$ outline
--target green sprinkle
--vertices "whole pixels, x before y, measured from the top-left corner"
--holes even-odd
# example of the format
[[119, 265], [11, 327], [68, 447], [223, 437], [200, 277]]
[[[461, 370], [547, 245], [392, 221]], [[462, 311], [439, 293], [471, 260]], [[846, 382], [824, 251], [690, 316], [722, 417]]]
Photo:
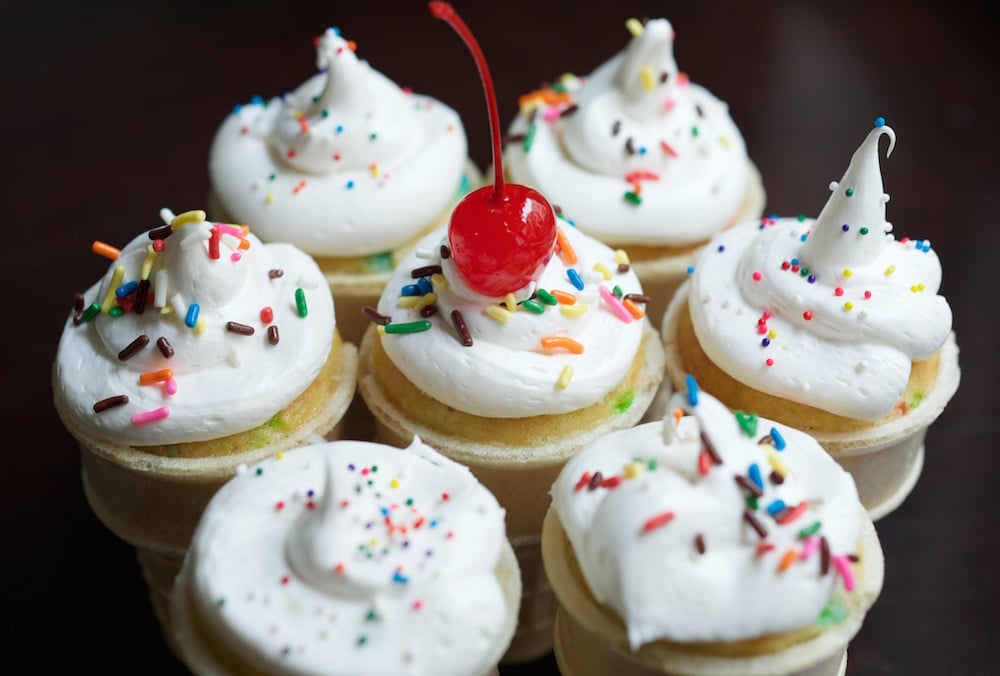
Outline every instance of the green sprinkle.
[[358, 646], [362, 646], [366, 644], [368, 640], [366, 636], [364, 635], [360, 635], [357, 641]]
[[698, 137], [700, 132], [697, 126], [692, 126], [691, 131], [693, 137]]
[[798, 534], [800, 538], [804, 539], [816, 533], [820, 529], [821, 525], [821, 521], [817, 521], [810, 525], [800, 530]]
[[642, 198], [637, 194], [631, 191], [627, 191], [624, 195], [624, 199], [629, 202], [635, 205], [641, 204]]
[[553, 306], [557, 304], [558, 302], [555, 296], [543, 289], [537, 289], [537, 296], [540, 301], [548, 305]]
[[321, 116], [324, 118], [330, 117], [329, 116], [329, 110], [324, 108], [321, 112]]
[[319, 97], [318, 96], [314, 96], [310, 99], [313, 104], [318, 103], [319, 99]]
[[828, 626], [842, 622], [847, 616], [847, 612], [843, 604], [840, 594], [835, 594], [821, 613], [818, 619], [819, 626]]
[[216, 606], [220, 608], [224, 606], [226, 599], [224, 598], [219, 598], [216, 602]]
[[373, 473], [377, 473], [378, 469], [378, 467], [377, 465], [373, 465], [371, 468], [371, 472]]
[[800, 276], [804, 277], [808, 275], [809, 273], [809, 269], [804, 267], [800, 269]]
[[431, 329], [432, 323], [428, 320], [420, 320], [411, 322], [394, 322], [384, 325], [385, 332], [389, 334], [408, 334], [426, 331]]
[[748, 507], [752, 510], [756, 511], [758, 508], [758, 503], [757, 498], [752, 495], [748, 495], [746, 498], [746, 503]]
[[525, 153], [529, 152], [533, 142], [536, 132], [537, 128], [537, 124], [534, 122], [532, 122], [525, 136], [523, 143], [523, 149]]
[[301, 288], [297, 288], [295, 292], [295, 299], [298, 316], [302, 318], [306, 317], [308, 313], [304, 290]]
[[108, 315], [112, 317], [119, 317], [123, 315], [124, 311], [122, 307], [116, 305], [112, 307], [108, 310]]
[[411, 506], [415, 503], [414, 502], [413, 498], [408, 498], [405, 503], [407, 506]]
[[622, 290], [619, 285], [615, 285], [612, 290], [613, 294], [616, 298], [621, 299], [624, 295]]
[[647, 462], [647, 467], [649, 471], [654, 471], [658, 468], [658, 463], [656, 459], [652, 459]]
[[257, 467], [255, 472], [257, 476], [261, 476], [263, 473], [263, 468], [259, 467]]
[[366, 617], [366, 621], [374, 621], [377, 619], [377, 615], [375, 609], [371, 609], [367, 612]]
[[276, 179], [276, 173], [272, 173], [268, 175], [268, 180], [273, 181]]
[[756, 434], [758, 422], [758, 415], [755, 413], [747, 414], [740, 410], [736, 410], [735, 416], [742, 431], [749, 437], [754, 437]]
[[911, 400], [910, 408], [913, 409], [918, 407], [922, 401], [923, 396], [923, 392], [915, 392]]
[[854, 194], [854, 189], [852, 188], [848, 188], [844, 191], [847, 197], [852, 197]]
[[374, 132], [372, 132], [369, 137], [371, 141], [373, 141], [377, 140], [377, 134]]
[[391, 251], [386, 251], [369, 256], [366, 260], [366, 267], [368, 272], [389, 272], [393, 270], [395, 266], [395, 262]]
[[81, 318], [83, 322], [88, 322], [92, 320], [100, 311], [100, 304], [95, 301], [82, 312]]
[[869, 233], [869, 229], [866, 227], [861, 227], [860, 230], [860, 234], [862, 235], [866, 235]]
[[634, 402], [635, 393], [630, 390], [620, 396], [614, 403], [613, 408], [615, 412], [620, 414], [625, 412], [630, 409]]
[[803, 214], [799, 214], [797, 217], [798, 222], [803, 222], [806, 220], [806, 216]]
[[551, 85], [551, 91], [559, 93], [564, 93], [567, 91], [565, 85], [561, 82], [557, 82]]
[[522, 307], [536, 314], [541, 314], [545, 311], [545, 307], [542, 304], [530, 299], [523, 301], [520, 303]]

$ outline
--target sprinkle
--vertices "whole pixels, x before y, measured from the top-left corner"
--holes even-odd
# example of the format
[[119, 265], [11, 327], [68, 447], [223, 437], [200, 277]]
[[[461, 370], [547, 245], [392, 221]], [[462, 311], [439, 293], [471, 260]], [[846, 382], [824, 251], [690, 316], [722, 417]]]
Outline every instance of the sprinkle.
[[787, 508], [774, 519], [781, 525], [787, 525], [798, 519], [805, 511], [807, 507], [807, 503], [804, 501], [798, 503], [795, 507]]
[[642, 529], [643, 533], [647, 533], [657, 529], [671, 522], [674, 518], [674, 512], [667, 511], [651, 517], [644, 522]]
[[169, 395], [175, 395], [178, 389], [177, 381], [173, 377], [164, 382], [164, 391]]
[[712, 463], [712, 459], [710, 454], [705, 449], [700, 449], [698, 456], [698, 470], [700, 476], [708, 476]]
[[191, 223], [202, 222], [206, 220], [206, 213], [201, 210], [191, 210], [174, 216], [170, 223], [171, 226], [176, 229]]
[[567, 268], [567, 275], [569, 279], [573, 286], [579, 290], [583, 290], [585, 285], [581, 277], [577, 271], [573, 268]]
[[562, 228], [557, 226], [556, 233], [556, 237], [559, 250], [559, 256], [567, 266], [572, 266], [578, 261], [578, 257], [575, 251]]
[[551, 306], [558, 304], [558, 299], [547, 291], [543, 289], [537, 289], [537, 296], [540, 301], [545, 304]]
[[197, 324], [200, 311], [200, 305], [197, 303], [192, 303], [187, 309], [184, 322], [187, 327], [194, 328]]
[[584, 346], [571, 338], [564, 336], [548, 336], [540, 338], [540, 342], [543, 349], [563, 349], [575, 354], [582, 354], [584, 351]]
[[743, 516], [743, 520], [745, 521], [756, 531], [760, 538], [766, 538], [767, 534], [767, 530], [763, 525], [749, 509], [744, 509]]
[[564, 316], [573, 318], [581, 316], [588, 310], [588, 305], [585, 303], [580, 302], [570, 305], [560, 305], [560, 313]]
[[385, 325], [391, 322], [391, 318], [385, 315], [378, 313], [376, 309], [369, 305], [362, 306], [362, 313], [375, 324]]
[[300, 287], [295, 289], [295, 300], [297, 313], [300, 318], [307, 317], [308, 311], [304, 290]]
[[645, 315], [644, 311], [632, 300], [627, 296], [622, 299], [622, 304], [635, 319], [640, 319]]
[[798, 553], [793, 549], [788, 549], [780, 561], [778, 569], [781, 573], [785, 571], [798, 559]]
[[623, 196], [626, 201], [634, 205], [640, 205], [642, 201], [641, 196], [635, 192], [631, 191], [626, 191]]
[[786, 442], [783, 437], [778, 430], [774, 427], [772, 427], [769, 432], [770, 435], [774, 442], [774, 446], [776, 450], [781, 451], [786, 448]]
[[740, 410], [734, 411], [734, 413], [740, 428], [748, 437], [752, 437], [756, 434], [756, 430], [758, 421], [758, 417], [756, 413], [747, 414]]
[[428, 307], [432, 307], [437, 300], [437, 294], [429, 292], [416, 299], [412, 306], [414, 310], [423, 314], [423, 310]]
[[610, 305], [614, 313], [625, 323], [630, 323], [634, 320], [633, 316], [617, 297], [605, 285], [600, 285], [598, 289], [600, 295], [604, 301]]
[[220, 232], [218, 227], [212, 227], [208, 245], [208, 254], [211, 259], [220, 259]]
[[573, 367], [567, 364], [563, 368], [557, 380], [557, 386], [560, 389], [566, 389], [571, 381], [573, 374]]
[[163, 369], [155, 371], [140, 374], [139, 381], [139, 385], [151, 385], [168, 380], [173, 377], [174, 373], [171, 369]]
[[787, 507], [784, 501], [780, 499], [776, 499], [767, 505], [766, 510], [770, 516], [774, 516], [779, 513]]
[[143, 334], [136, 338], [125, 348], [119, 352], [118, 357], [120, 361], [126, 361], [130, 359], [145, 347], [149, 342], [149, 338], [147, 335]]
[[623, 301], [632, 301], [635, 303], [640, 303], [647, 304], [650, 302], [651, 298], [647, 295], [635, 293], [624, 294]]
[[685, 382], [687, 390], [687, 396], [689, 405], [693, 407], [698, 405], [698, 395], [699, 389], [696, 380], [693, 375], [689, 374], [685, 378]]
[[814, 535], [810, 535], [806, 539], [800, 554], [800, 560], [808, 560], [819, 548], [820, 538]]
[[173, 234], [174, 230], [171, 225], [167, 224], [153, 229], [148, 232], [148, 238], [151, 240], [163, 240], [169, 237]]
[[411, 334], [426, 331], [431, 329], [432, 325], [429, 320], [420, 320], [411, 322], [395, 322], [379, 327], [381, 331], [390, 334]]
[[576, 303], [577, 299], [573, 294], [559, 290], [552, 290], [551, 293], [558, 303], [565, 305], [572, 305]]
[[782, 462], [776, 453], [772, 449], [767, 449], [767, 453], [768, 461], [773, 470], [779, 474], [782, 479], [788, 474], [788, 469]]
[[99, 304], [95, 301], [80, 314], [80, 323], [90, 322], [99, 313], [101, 308]]
[[268, 342], [273, 345], [277, 345], [279, 341], [279, 333], [278, 329], [276, 325], [272, 325], [268, 327], [267, 334]]
[[424, 277], [428, 277], [434, 274], [440, 274], [443, 268], [439, 265], [429, 265], [415, 268], [411, 271], [411, 277], [415, 279]]
[[585, 470], [581, 477], [575, 485], [574, 489], [577, 493], [584, 487], [588, 485], [592, 477], [591, 473]]
[[115, 289], [115, 296], [120, 300], [127, 298], [130, 295], [138, 288], [138, 281], [132, 280], [122, 285]]
[[698, 533], [695, 538], [695, 545], [696, 549], [700, 555], [705, 554], [706, 550], [706, 545], [704, 535], [700, 533]]
[[532, 146], [537, 130], [537, 122], [532, 121], [523, 140], [523, 149], [525, 153], [529, 152]]
[[112, 260], [116, 260], [120, 254], [120, 250], [106, 243], [94, 240], [91, 247], [93, 252]]
[[811, 311], [807, 310], [805, 311], [804, 311], [802, 315], [803, 317], [806, 321], [810, 321], [813, 317], [813, 313]]
[[516, 312], [519, 308], [516, 297], [513, 293], [507, 293], [504, 297], [503, 303], [504, 303], [506, 309], [511, 312]]
[[252, 326], [232, 321], [228, 321], [225, 326], [227, 331], [247, 336], [254, 335], [255, 330]]
[[820, 539], [821, 569], [821, 574], [826, 575], [829, 570], [831, 559], [831, 554], [828, 539], [823, 535]]
[[457, 308], [451, 311], [451, 317], [454, 325], [460, 337], [460, 341], [462, 345], [468, 347], [473, 345], [473, 339], [464, 319], [461, 313]]
[[817, 521], [805, 528], [804, 528], [799, 531], [798, 536], [803, 539], [807, 538], [814, 535], [821, 527], [821, 523]]
[[699, 434], [705, 451], [709, 454], [714, 464], [718, 465], [722, 465], [723, 461], [721, 457], [718, 453], [714, 445], [704, 431], [703, 429]]
[[746, 477], [742, 475], [734, 475], [734, 479], [738, 485], [750, 493], [753, 497], [758, 498], [763, 496], [762, 488], [757, 486], [756, 484]]
[[640, 36], [644, 33], [644, 26], [637, 18], [630, 18], [625, 23], [626, 28], [634, 38]]
[[845, 589], [849, 592], [854, 590], [855, 582], [853, 572], [851, 568], [849, 559], [843, 555], [837, 555], [832, 557], [832, 561], [838, 572], [842, 577]]
[[512, 315], [508, 310], [497, 305], [489, 305], [484, 310], [484, 314], [485, 314], [492, 319], [501, 323], [507, 323], [510, 319]]
[[630, 265], [630, 260], [628, 254], [624, 250], [620, 249], [616, 249], [614, 252], [614, 259], [617, 264], [622, 265]]
[[101, 304], [101, 311], [108, 312], [114, 304], [115, 296], [114, 289], [120, 285], [124, 277], [125, 269], [123, 265], [117, 265], [114, 269], [110, 283], [105, 296]]
[[773, 543], [766, 542], [762, 542], [757, 545], [755, 553], [757, 557], [761, 557], [762, 555], [776, 548]]
[[268, 271], [268, 275], [269, 279], [275, 279], [283, 277], [283, 269], [272, 269]]
[[760, 489], [763, 490], [764, 486], [763, 481], [759, 467], [756, 463], [752, 463], [747, 471], [751, 481]]
[[93, 405], [93, 409], [95, 413], [99, 413], [111, 408], [126, 404], [129, 402], [129, 397], [123, 394], [109, 397], [96, 402]]
[[169, 408], [165, 407], [162, 407], [152, 410], [133, 414], [130, 419], [131, 423], [135, 425], [146, 424], [164, 419], [169, 416]]

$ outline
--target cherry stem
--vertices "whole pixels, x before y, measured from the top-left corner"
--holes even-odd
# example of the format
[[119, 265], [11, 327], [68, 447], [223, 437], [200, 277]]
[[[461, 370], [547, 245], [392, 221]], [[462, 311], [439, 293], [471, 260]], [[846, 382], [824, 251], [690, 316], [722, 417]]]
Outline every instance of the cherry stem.
[[467, 26], [451, 5], [447, 2], [434, 0], [428, 3], [430, 12], [433, 17], [445, 21], [458, 33], [472, 53], [483, 84], [487, 102], [489, 118], [491, 125], [491, 136], [494, 167], [494, 177], [493, 200], [499, 200], [503, 192], [503, 171], [501, 159], [502, 152], [498, 110], [494, 88], [485, 58], [477, 41]]

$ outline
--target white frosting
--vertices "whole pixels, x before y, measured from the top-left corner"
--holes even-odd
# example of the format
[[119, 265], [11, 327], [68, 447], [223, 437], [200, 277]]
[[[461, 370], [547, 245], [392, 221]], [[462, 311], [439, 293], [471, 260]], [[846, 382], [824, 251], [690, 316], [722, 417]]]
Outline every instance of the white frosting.
[[[673, 56], [673, 30], [668, 20], [656, 18], [637, 31], [626, 48], [586, 77], [563, 76], [557, 89], [566, 93], [545, 104], [538, 95], [529, 95], [508, 131], [513, 136], [527, 135], [525, 140], [509, 141], [504, 148], [504, 165], [512, 181], [537, 188], [583, 231], [608, 243], [654, 246], [686, 245], [703, 241], [730, 223], [738, 211], [747, 187], [749, 161], [743, 138], [729, 115], [727, 105], [679, 72]], [[635, 192], [639, 182], [639, 205], [625, 198], [626, 192]]]
[[[441, 261], [440, 246], [448, 241], [444, 226], [423, 239], [396, 269], [379, 302], [378, 311], [398, 324], [422, 320], [417, 310], [399, 306], [402, 288], [417, 283], [410, 273], [414, 268], [442, 264], [445, 285], [435, 286], [437, 312], [430, 318], [431, 330], [403, 335], [385, 335], [380, 338], [385, 352], [404, 375], [430, 397], [459, 410], [486, 417], [507, 418], [570, 412], [596, 403], [619, 384], [635, 358], [648, 319], [624, 321], [599, 294], [600, 285], [612, 292], [617, 285], [624, 294], [643, 292], [634, 271], [618, 272], [614, 251], [564, 222], [558, 224], [571, 244], [579, 260], [570, 267], [560, 255], [552, 255], [533, 287], [547, 291], [559, 290], [574, 294], [577, 308], [587, 306], [577, 317], [563, 313], [567, 306], [539, 303], [544, 309], [539, 315], [519, 305], [505, 324], [484, 313], [488, 306], [498, 306], [502, 299], [481, 297], [464, 285], [450, 258]], [[583, 346], [583, 353], [577, 354], [562, 348], [543, 348], [541, 341], [547, 337], [567, 337]], [[463, 346], [450, 315], [458, 309], [471, 333], [473, 346]], [[570, 284], [568, 268], [576, 269], [585, 285], [583, 291]], [[565, 389], [557, 384], [567, 366], [573, 371]], [[593, 268], [602, 264], [612, 277], [607, 280]], [[519, 300], [530, 296], [524, 289]]]
[[938, 294], [942, 273], [939, 259], [926, 241], [894, 241], [885, 218], [885, 202], [878, 159], [878, 140], [883, 133], [896, 138], [888, 126], [874, 128], [853, 156], [844, 178], [830, 185], [833, 193], [817, 219], [785, 218], [742, 224], [719, 234], [702, 252], [690, 281], [690, 315], [699, 343], [711, 360], [734, 378], [758, 390], [855, 419], [876, 419], [892, 410], [904, 392], [913, 361], [926, 359], [942, 346], [951, 330], [952, 314], [947, 301]]
[[452, 108], [432, 98], [405, 91], [354, 55], [353, 46], [329, 28], [319, 41], [317, 63], [321, 71], [291, 93], [265, 101], [258, 99], [237, 108], [219, 127], [211, 147], [209, 169], [212, 186], [228, 218], [251, 225], [264, 241], [287, 241], [315, 256], [353, 257], [393, 250], [435, 222], [468, 186], [464, 171], [468, 145], [460, 118]]
[[[114, 444], [151, 445], [207, 440], [250, 429], [264, 423], [302, 393], [313, 382], [330, 354], [335, 327], [334, 304], [328, 285], [313, 259], [287, 243], [264, 244], [251, 233], [241, 237], [227, 232], [240, 229], [222, 225], [218, 258], [212, 258], [210, 243], [216, 225], [200, 219], [174, 229], [161, 253], [152, 251], [154, 241], [144, 232], [124, 247], [103, 278], [84, 293], [84, 307], [103, 302], [114, 289], [142, 279], [144, 261], [149, 260], [150, 298], [141, 314], [134, 310], [136, 291], [78, 326], [72, 312], [67, 319], [57, 351], [54, 388], [61, 410], [89, 435]], [[146, 423], [132, 423], [132, 416], [166, 407], [169, 413], [165, 418]], [[127, 395], [129, 403], [95, 412], [94, 403], [116, 395]], [[141, 386], [140, 374], [171, 370], [173, 379]], [[118, 354], [143, 334], [149, 342], [131, 358], [122, 361]], [[252, 327], [252, 336], [227, 330], [228, 321]], [[194, 329], [187, 325], [188, 310], [195, 304], [200, 308]], [[159, 339], [166, 339], [175, 353], [167, 358], [156, 345]], [[299, 316], [296, 291], [301, 288], [307, 316]], [[278, 327], [278, 342], [272, 345], [267, 334], [270, 326]], [[269, 323], [261, 318], [261, 310], [270, 307], [274, 317]], [[119, 316], [112, 316], [123, 306], [129, 308]], [[116, 280], [115, 272], [120, 266], [123, 276]], [[240, 248], [240, 238], [250, 246]], [[272, 278], [271, 270], [283, 273]]]
[[367, 442], [342, 441], [303, 447], [245, 470], [214, 495], [194, 535], [189, 553], [193, 600], [201, 621], [230, 649], [268, 674], [328, 674], [334, 664], [338, 674], [444, 674], [462, 676], [485, 672], [497, 655], [496, 644], [504, 633], [508, 609], [495, 571], [505, 537], [504, 510], [466, 468], [447, 459], [417, 439], [405, 450]]
[[[751, 432], [744, 431], [736, 417], [712, 396], [699, 392], [694, 407], [678, 393], [671, 404], [688, 412], [675, 427], [673, 416], [610, 434], [584, 448], [569, 461], [552, 487], [553, 509], [557, 512], [590, 590], [598, 601], [613, 608], [625, 622], [631, 647], [662, 639], [681, 642], [734, 641], [803, 628], [817, 620], [842, 582], [834, 559], [856, 554], [863, 513], [853, 479], [807, 434], [760, 418]], [[748, 507], [749, 491], [734, 480], [737, 475], [756, 486], [751, 476], [759, 471], [761, 493], [754, 507]], [[703, 434], [723, 462], [699, 471], [699, 455], [707, 452]], [[781, 525], [781, 506], [792, 508], [804, 502], [807, 508], [798, 517]], [[763, 538], [743, 516], [750, 511], [767, 533]], [[773, 455], [785, 477], [779, 485], [771, 476]], [[823, 575], [822, 538], [827, 542], [831, 563]], [[658, 527], [646, 523], [668, 512], [673, 518]], [[791, 549], [797, 558], [782, 572], [781, 563]], [[590, 488], [590, 478], [599, 471], [603, 485]], [[776, 429], [782, 441], [761, 439]], [[799, 533], [819, 523], [811, 538]], [[774, 547], [760, 553], [762, 542]], [[705, 551], [699, 554], [699, 535]]]

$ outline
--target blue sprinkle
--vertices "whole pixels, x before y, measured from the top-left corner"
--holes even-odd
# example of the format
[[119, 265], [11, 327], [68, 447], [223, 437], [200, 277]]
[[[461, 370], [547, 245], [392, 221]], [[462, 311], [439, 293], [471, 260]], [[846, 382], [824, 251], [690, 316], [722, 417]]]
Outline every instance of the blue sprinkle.
[[793, 265], [798, 265], [799, 263], [799, 259], [797, 258], [792, 258], [790, 262], [792, 266]]
[[849, 224], [846, 224], [846, 223], [842, 225], [842, 231], [847, 232], [848, 232], [850, 228]]
[[349, 180], [346, 185], [346, 188], [349, 189], [353, 189], [354, 185], [354, 181], [353, 180]]
[[200, 311], [200, 305], [196, 303], [192, 303], [188, 308], [185, 319], [185, 325], [190, 328], [195, 328]]
[[875, 118], [875, 126], [879, 128], [885, 125], [885, 121], [884, 117], [880, 116], [879, 116]]
[[812, 274], [810, 274], [807, 279], [808, 282], [811, 283], [815, 283], [816, 279], [816, 276]]
[[688, 400], [689, 404], [693, 407], [698, 405], [698, 396], [699, 388], [696, 380], [694, 376], [688, 373], [685, 378], [686, 388], [687, 386]]
[[640, 155], [644, 155], [647, 153], [647, 149], [644, 147], [640, 147], [638, 151], [638, 152]]
[[263, 105], [264, 103], [264, 98], [260, 95], [255, 95], [251, 97], [251, 103], [255, 105]]
[[749, 468], [748, 473], [750, 478], [757, 487], [763, 490], [764, 486], [759, 466], [755, 463], [752, 463]]
[[804, 242], [807, 240], [808, 234], [809, 233], [803, 233], [800, 237], [800, 241]]
[[923, 247], [922, 245], [921, 249], [924, 253], [929, 252], [931, 247], [929, 242], [924, 242]]
[[409, 579], [398, 571], [395, 571], [393, 575], [393, 582], [399, 584], [407, 584]]
[[693, 266], [688, 266], [686, 272], [687, 270], [687, 274], [693, 274], [695, 267]]
[[433, 291], [433, 288], [429, 280], [424, 277], [420, 277], [417, 282], [417, 286], [420, 292], [420, 295], [425, 295]]
[[348, 466], [349, 471], [353, 471], [352, 472], [355, 470], [355, 465], [352, 463], [351, 462]]
[[341, 34], [339, 27], [333, 26], [331, 26], [330, 29], [336, 36], [340, 36]]
[[389, 512], [388, 508], [384, 507], [383, 506], [380, 510], [383, 516], [388, 516]]
[[584, 283], [578, 272], [572, 268], [567, 269], [567, 274], [571, 283], [579, 290], [584, 290]]
[[761, 344], [764, 348], [765, 347], [769, 346], [770, 342], [771, 342], [770, 339], [766, 337], [762, 339]]
[[120, 286], [116, 289], [115, 294], [118, 298], [125, 298], [129, 295], [135, 291], [138, 286], [138, 282], [133, 280], [125, 284]]
[[769, 503], [766, 509], [769, 514], [773, 516], [781, 512], [786, 506], [783, 500], [777, 499], [770, 503]]
[[774, 441], [775, 448], [779, 451], [784, 450], [786, 443], [784, 439], [778, 430], [773, 426], [770, 431], [770, 434]]
[[429, 524], [430, 528], [435, 528], [439, 525], [437, 519], [432, 519]]
[[234, 115], [238, 115], [241, 111], [243, 107], [242, 104], [238, 104], [233, 107], [233, 113]]
[[337, 125], [335, 129], [336, 133], [339, 134], [343, 132], [343, 125]]
[[422, 295], [419, 288], [418, 284], [407, 284], [402, 287], [401, 291], [401, 295], [406, 296], [418, 296]]

